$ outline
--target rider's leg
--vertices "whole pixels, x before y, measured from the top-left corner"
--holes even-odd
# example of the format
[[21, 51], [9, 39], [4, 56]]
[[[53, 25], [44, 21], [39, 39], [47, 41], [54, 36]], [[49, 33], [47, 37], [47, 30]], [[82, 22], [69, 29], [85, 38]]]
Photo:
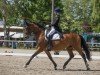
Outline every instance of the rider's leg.
[[52, 47], [52, 39], [51, 41], [52, 37], [50, 36], [48, 37], [47, 46], [47, 50], [51, 51]]

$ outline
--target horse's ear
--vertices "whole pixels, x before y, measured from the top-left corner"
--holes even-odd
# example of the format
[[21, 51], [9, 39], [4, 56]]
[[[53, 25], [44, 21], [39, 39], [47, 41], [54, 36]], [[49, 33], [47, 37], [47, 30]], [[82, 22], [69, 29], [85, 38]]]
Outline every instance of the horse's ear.
[[24, 20], [24, 24], [27, 26], [29, 26], [29, 20], [25, 19]]

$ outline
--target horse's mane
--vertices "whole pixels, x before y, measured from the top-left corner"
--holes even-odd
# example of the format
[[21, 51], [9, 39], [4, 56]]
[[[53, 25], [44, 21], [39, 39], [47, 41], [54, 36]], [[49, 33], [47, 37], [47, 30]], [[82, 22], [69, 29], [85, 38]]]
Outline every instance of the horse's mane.
[[39, 23], [33, 22], [31, 23], [33, 23], [43, 30], [45, 30], [45, 27]]
[[27, 25], [33, 23], [34, 24], [43, 30], [45, 30], [44, 26], [42, 24], [34, 22], [31, 21], [31, 23], [26, 20], [24, 20]]
[[[31, 23], [34, 23], [38, 28], [43, 30], [43, 33], [45, 31], [45, 27], [42, 25], [38, 23], [34, 22]], [[40, 34], [43, 36], [44, 36], [44, 33]]]

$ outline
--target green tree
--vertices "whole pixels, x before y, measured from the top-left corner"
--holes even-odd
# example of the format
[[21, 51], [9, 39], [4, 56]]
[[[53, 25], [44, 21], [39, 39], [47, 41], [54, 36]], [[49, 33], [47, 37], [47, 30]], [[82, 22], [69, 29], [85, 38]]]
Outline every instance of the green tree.
[[100, 25], [100, 0], [91, 0], [92, 6], [92, 12], [91, 15], [92, 13], [91, 18], [92, 23], [94, 23], [96, 25]]
[[[81, 28], [82, 28], [83, 21], [84, 22], [90, 23], [88, 24], [93, 28], [91, 29], [97, 32], [100, 32], [100, 21], [99, 23], [100, 17], [100, 10], [99, 12], [100, 6], [100, 0], [55, 0], [55, 6], [53, 7], [57, 7], [59, 6], [62, 10], [61, 15], [61, 19], [60, 23], [62, 28], [64, 32], [76, 30], [74, 31], [79, 32], [83, 32]], [[6, 7], [7, 15], [6, 13], [7, 19], [7, 25], [15, 25], [13, 24], [19, 25], [16, 23], [20, 23], [19, 22], [22, 18], [22, 16], [27, 17], [31, 20], [35, 22], [42, 23], [42, 25], [44, 21], [47, 21], [49, 23], [51, 20], [51, 0], [6, 0]], [[0, 8], [2, 8], [2, 5], [1, 0], [0, 1]], [[0, 10], [0, 17], [2, 17], [2, 14]], [[95, 27], [93, 26], [94, 24], [95, 26]]]

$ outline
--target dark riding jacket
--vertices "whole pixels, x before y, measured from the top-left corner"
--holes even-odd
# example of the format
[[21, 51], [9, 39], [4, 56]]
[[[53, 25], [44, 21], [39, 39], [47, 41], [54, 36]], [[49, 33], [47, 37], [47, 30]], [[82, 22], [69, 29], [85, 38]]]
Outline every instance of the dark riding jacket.
[[60, 15], [58, 15], [58, 16], [54, 18], [53, 23], [52, 22], [51, 26], [54, 26], [55, 30], [57, 30], [57, 31], [62, 33], [62, 31], [60, 27], [59, 27]]

